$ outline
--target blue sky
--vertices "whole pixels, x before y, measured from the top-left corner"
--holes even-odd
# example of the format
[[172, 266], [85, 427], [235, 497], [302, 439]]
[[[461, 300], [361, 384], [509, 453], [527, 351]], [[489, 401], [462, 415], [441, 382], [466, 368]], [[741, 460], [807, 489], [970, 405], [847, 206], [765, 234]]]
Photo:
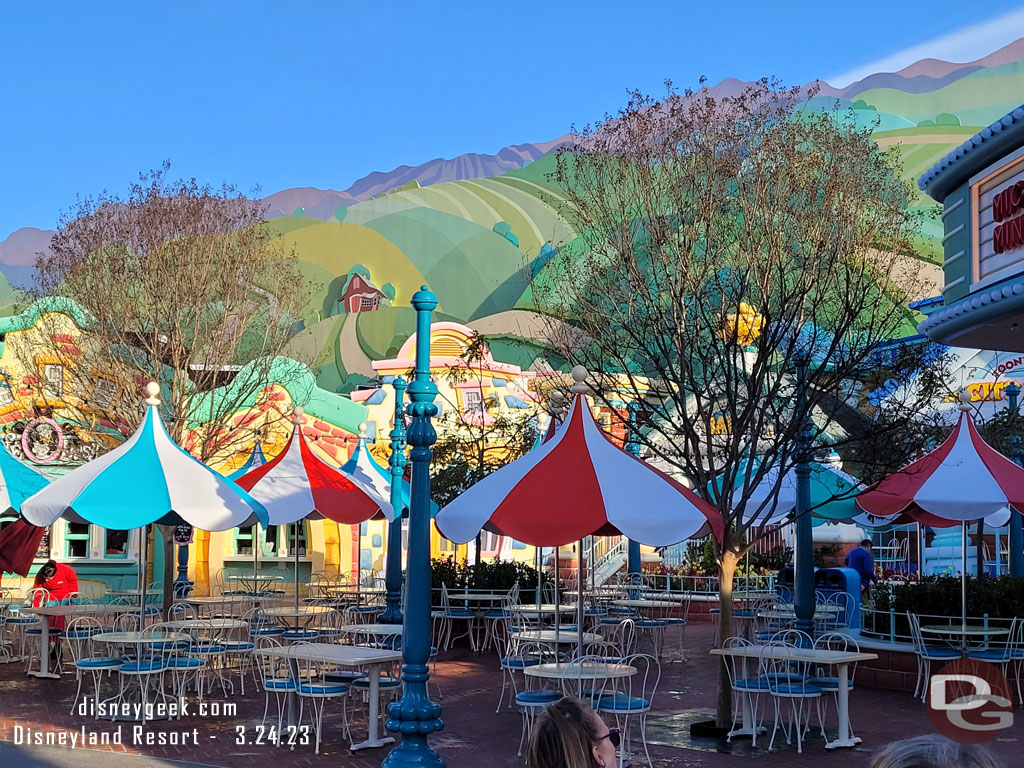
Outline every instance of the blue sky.
[[140, 3], [120, 0], [102, 3], [0, 3], [0, 240], [22, 225], [50, 228], [78, 194], [124, 190], [138, 172], [171, 160], [172, 174], [269, 193], [297, 185], [343, 189], [368, 172], [469, 152], [493, 152], [508, 144], [552, 139], [623, 104], [628, 87], [660, 93], [666, 77], [685, 87], [705, 74], [712, 83], [728, 76], [749, 79], [772, 74], [793, 85], [820, 77], [844, 83], [859, 73], [897, 69], [925, 54], [959, 61], [974, 59], [1024, 34], [1024, 11], [1004, 4], [987, 17], [978, 5], [946, 0], [882, 2], [600, 2], [371, 2], [206, 2]]

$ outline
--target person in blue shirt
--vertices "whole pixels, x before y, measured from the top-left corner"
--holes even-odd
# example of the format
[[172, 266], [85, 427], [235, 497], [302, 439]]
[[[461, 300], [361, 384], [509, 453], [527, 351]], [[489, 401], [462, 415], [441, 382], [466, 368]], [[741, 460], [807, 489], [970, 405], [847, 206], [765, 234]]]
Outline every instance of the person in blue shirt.
[[848, 553], [845, 559], [845, 564], [857, 572], [861, 579], [861, 590], [862, 602], [867, 602], [871, 599], [869, 585], [877, 583], [875, 572], [873, 557], [871, 553], [871, 539], [864, 539], [857, 548]]

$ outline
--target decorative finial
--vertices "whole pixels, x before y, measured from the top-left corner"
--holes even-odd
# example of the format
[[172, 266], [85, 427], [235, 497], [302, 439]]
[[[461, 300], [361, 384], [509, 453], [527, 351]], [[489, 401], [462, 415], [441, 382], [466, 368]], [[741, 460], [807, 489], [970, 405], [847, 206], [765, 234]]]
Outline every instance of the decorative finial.
[[144, 400], [145, 404], [152, 406], [158, 406], [161, 404], [161, 400], [159, 396], [160, 392], [160, 387], [158, 383], [151, 381], [146, 384], [145, 389], [147, 396]]
[[581, 365], [577, 365], [571, 370], [570, 374], [574, 381], [574, 383], [569, 390], [575, 394], [582, 394], [588, 392], [590, 388], [586, 385], [585, 380], [589, 374], [586, 368]]
[[367, 427], [367, 423], [363, 422], [358, 425], [358, 434], [359, 438], [364, 440], [368, 438]]
[[299, 425], [303, 423], [304, 419], [304, 409], [300, 406], [294, 406], [292, 413], [292, 423], [295, 425]]
[[553, 390], [549, 396], [549, 403], [548, 401], [549, 411], [554, 415], [558, 415], [564, 409], [564, 394], [559, 390]]
[[959, 409], [965, 412], [971, 409], [972, 394], [966, 389], [961, 391], [958, 397], [960, 402]]

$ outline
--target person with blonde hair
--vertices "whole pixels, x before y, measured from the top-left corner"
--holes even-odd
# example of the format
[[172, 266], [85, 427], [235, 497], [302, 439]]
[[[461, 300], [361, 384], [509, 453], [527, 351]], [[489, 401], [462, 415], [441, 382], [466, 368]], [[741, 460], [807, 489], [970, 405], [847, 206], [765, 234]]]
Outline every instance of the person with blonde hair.
[[527, 750], [527, 764], [532, 768], [611, 768], [617, 764], [616, 749], [621, 741], [619, 729], [609, 729], [602, 719], [585, 703], [574, 697], [564, 697], [546, 707], [535, 720]]
[[869, 768], [1004, 768], [1003, 764], [981, 746], [956, 743], [936, 733], [912, 738], [891, 743], [874, 756]]

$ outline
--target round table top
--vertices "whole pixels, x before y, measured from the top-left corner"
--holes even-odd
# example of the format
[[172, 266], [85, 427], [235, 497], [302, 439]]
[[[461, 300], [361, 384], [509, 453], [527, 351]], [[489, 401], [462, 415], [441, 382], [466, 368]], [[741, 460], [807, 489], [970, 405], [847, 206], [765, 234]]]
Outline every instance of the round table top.
[[677, 607], [678, 603], [674, 601], [662, 600], [636, 599], [623, 599], [613, 601], [613, 605], [624, 607], [636, 607], [640, 608], [647, 607], [663, 607], [668, 608]]
[[592, 663], [588, 662], [583, 664], [569, 662], [567, 663], [550, 663], [528, 666], [523, 669], [524, 675], [552, 679], [589, 680], [596, 680], [629, 677], [635, 675], [637, 671], [635, 667], [624, 664], [602, 663]]
[[171, 640], [191, 640], [188, 636], [180, 633], [162, 632], [163, 631], [151, 632], [116, 631], [118, 632], [102, 632], [92, 636], [93, 641], [107, 642], [118, 644], [149, 644]]
[[981, 625], [927, 625], [920, 627], [921, 632], [924, 633], [953, 636], [976, 636], [1005, 635], [1009, 634], [1009, 629], [1002, 627], [988, 627]]
[[253, 602], [253, 597], [246, 595], [221, 595], [219, 596], [199, 596], [182, 598], [179, 602], [197, 605], [210, 605], [232, 603], [236, 603]]
[[[783, 610], [765, 609], [757, 612], [757, 615], [762, 618], [773, 619], [796, 619], [796, 613], [792, 610]], [[814, 614], [814, 618], [823, 619], [830, 617], [836, 611], [826, 611], [818, 609]], [[734, 612], [733, 619], [748, 619], [753, 618], [751, 614], [737, 616]]]
[[334, 609], [328, 606], [308, 605], [302, 605], [297, 607], [293, 606], [269, 608], [262, 610], [263, 615], [277, 617], [288, 617], [317, 615], [329, 612]]
[[177, 629], [240, 629], [248, 626], [247, 622], [239, 619], [223, 618], [215, 618], [211, 619], [183, 619], [166, 622], [167, 625]]
[[283, 576], [273, 575], [251, 575], [242, 575], [231, 575], [224, 578], [228, 581], [257, 582], [259, 581], [274, 582], [285, 580]]
[[354, 594], [358, 593], [373, 594], [382, 594], [386, 593], [386, 588], [374, 586], [364, 586], [358, 587], [355, 585], [313, 585], [318, 588], [329, 593], [333, 592], [342, 593], [349, 593]]
[[[515, 635], [518, 640], [562, 644], [574, 644], [579, 642], [581, 633], [574, 631], [558, 631], [553, 630], [531, 630], [520, 632]], [[583, 634], [583, 643], [599, 642], [604, 639], [600, 634], [587, 632]]]
[[340, 627], [341, 632], [346, 633], [363, 633], [381, 636], [401, 636], [403, 633], [403, 625], [399, 624], [387, 624], [373, 623], [371, 624], [361, 624], [347, 625]]
[[560, 612], [564, 613], [577, 610], [575, 605], [564, 605], [557, 606], [553, 604], [539, 604], [534, 603], [530, 604], [511, 605], [511, 610], [518, 612], [553, 613]]

